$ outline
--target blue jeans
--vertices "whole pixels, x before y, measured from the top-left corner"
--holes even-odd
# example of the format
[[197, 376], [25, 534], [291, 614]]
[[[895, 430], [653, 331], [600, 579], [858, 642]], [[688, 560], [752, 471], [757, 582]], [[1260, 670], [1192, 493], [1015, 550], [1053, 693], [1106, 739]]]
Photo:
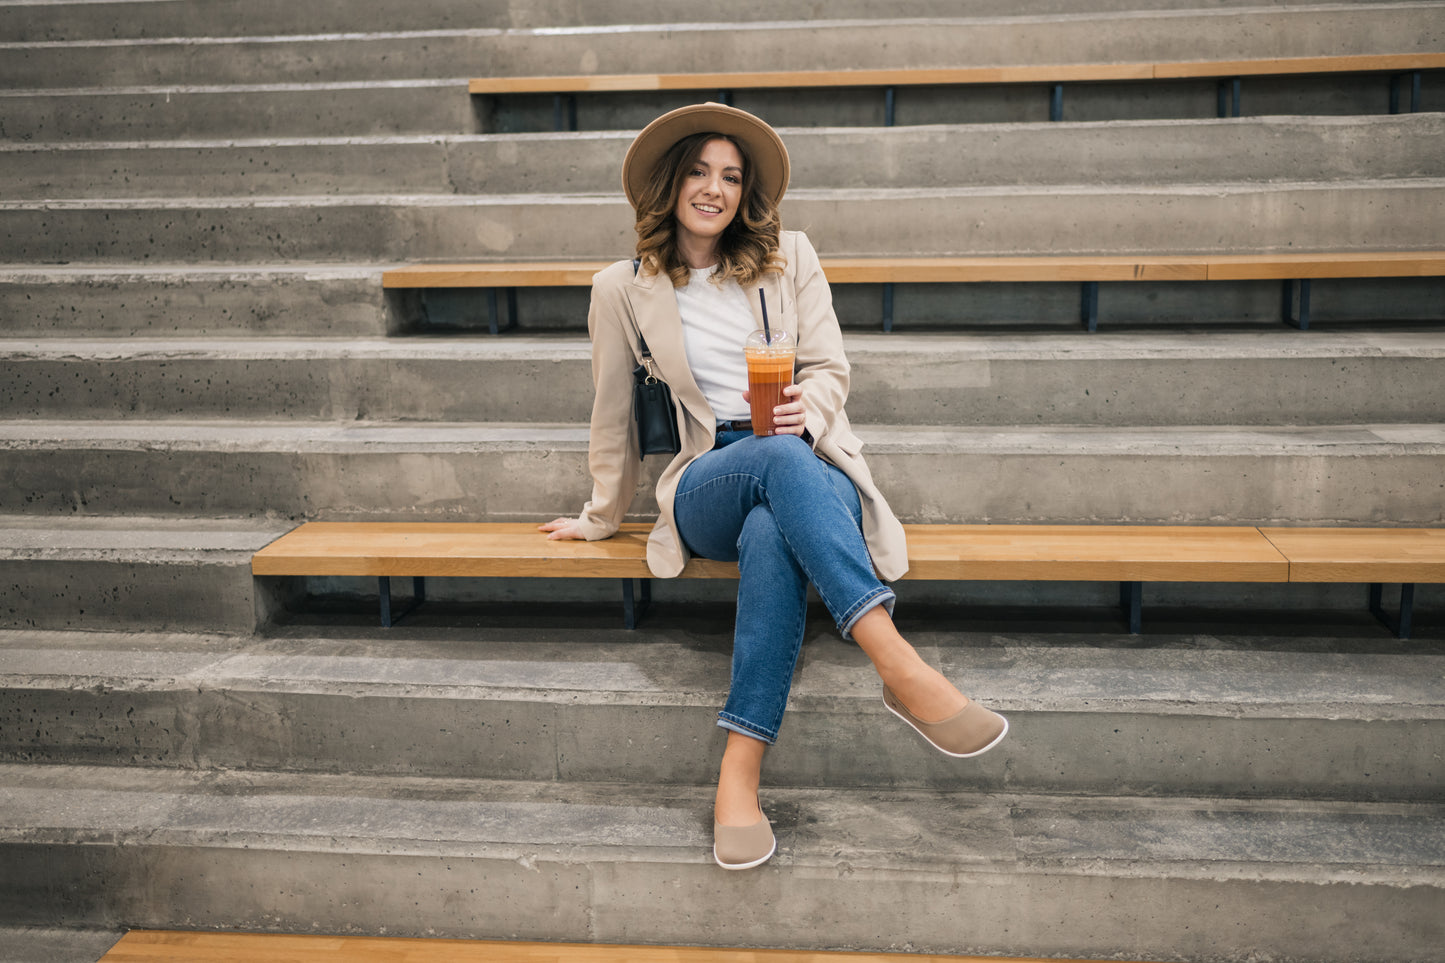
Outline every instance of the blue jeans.
[[707, 558], [739, 562], [740, 572], [730, 694], [717, 724], [771, 744], [776, 741], [804, 634], [808, 584], [813, 584], [846, 639], [855, 620], [880, 603], [892, 610], [895, 594], [877, 578], [861, 530], [861, 504], [855, 487], [842, 471], [818, 458], [803, 439], [790, 435], [755, 437], [749, 432], [721, 433], [714, 449], [695, 460], [684, 472], [674, 498], [674, 514], [679, 532], [691, 553]]

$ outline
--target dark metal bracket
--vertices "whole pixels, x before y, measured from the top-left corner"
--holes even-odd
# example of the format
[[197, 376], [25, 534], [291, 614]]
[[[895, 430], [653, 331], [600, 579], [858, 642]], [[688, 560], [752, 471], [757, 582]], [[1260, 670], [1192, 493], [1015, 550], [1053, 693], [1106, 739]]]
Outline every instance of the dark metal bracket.
[[1081, 295], [1081, 321], [1086, 331], [1092, 333], [1097, 331], [1098, 319], [1098, 304], [1099, 282], [1095, 281], [1082, 282]]
[[895, 126], [896, 108], [896, 104], [895, 87], [889, 86], [884, 89], [884, 126], [889, 127]]
[[1058, 122], [1062, 121], [1063, 113], [1063, 83], [1054, 83], [1051, 89], [1049, 120], [1052, 122]]
[[1240, 77], [1220, 80], [1217, 87], [1217, 116], [1221, 118], [1241, 116], [1241, 100], [1242, 82]]
[[1415, 583], [1401, 583], [1400, 599], [1398, 615], [1392, 615], [1385, 610], [1383, 604], [1383, 583], [1374, 583], [1370, 585], [1369, 606], [1371, 613], [1401, 640], [1408, 640], [1411, 636]]
[[577, 104], [575, 95], [558, 93], [554, 94], [553, 113], [553, 123], [555, 131], [577, 131]]
[[381, 625], [386, 628], [390, 628], [403, 617], [421, 606], [425, 601], [425, 580], [422, 576], [413, 577], [413, 598], [411, 604], [396, 614], [393, 613], [390, 584], [390, 577], [382, 576], [378, 579], [379, 586], [380, 618]]
[[1402, 86], [1408, 81], [1410, 88], [1410, 105], [1409, 112], [1419, 112], [1421, 99], [1421, 72], [1417, 70], [1406, 73], [1398, 74], [1391, 77], [1389, 92], [1389, 113], [1394, 114], [1401, 113], [1400, 107]]
[[1134, 635], [1142, 634], [1142, 581], [1125, 581], [1120, 583], [1120, 606], [1128, 623], [1130, 633]]
[[494, 335], [504, 331], [509, 331], [515, 329], [518, 323], [517, 296], [515, 287], [509, 287], [505, 289], [508, 321], [505, 327], [500, 326], [499, 307], [497, 289], [493, 288], [487, 290], [489, 332]]
[[1283, 321], [1303, 331], [1309, 330], [1310, 316], [1310, 280], [1306, 279], [1285, 280], [1283, 287]]
[[882, 287], [882, 329], [885, 333], [893, 331], [894, 313], [894, 297], [895, 291], [893, 282], [885, 282]]
[[629, 630], [635, 629], [637, 625], [650, 606], [651, 598], [651, 580], [646, 578], [637, 580], [640, 584], [639, 598], [634, 599], [634, 579], [622, 579], [622, 599], [623, 605], [624, 627]]

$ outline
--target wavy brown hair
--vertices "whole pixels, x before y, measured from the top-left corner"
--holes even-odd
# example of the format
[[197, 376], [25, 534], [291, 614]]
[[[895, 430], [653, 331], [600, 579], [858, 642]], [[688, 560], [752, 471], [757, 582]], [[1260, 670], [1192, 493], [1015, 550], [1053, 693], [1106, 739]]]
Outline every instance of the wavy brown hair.
[[743, 142], [723, 134], [704, 132], [685, 137], [672, 146], [659, 162], [640, 194], [636, 208], [637, 256], [648, 272], [668, 274], [675, 288], [688, 284], [688, 265], [682, 260], [676, 243], [677, 227], [674, 213], [686, 177], [709, 141], [725, 139], [737, 148], [743, 160], [743, 176], [738, 212], [719, 238], [718, 251], [720, 262], [714, 281], [734, 279], [743, 287], [754, 284], [764, 273], [781, 271], [786, 263], [779, 253], [780, 218], [777, 207], [758, 187], [751, 155]]

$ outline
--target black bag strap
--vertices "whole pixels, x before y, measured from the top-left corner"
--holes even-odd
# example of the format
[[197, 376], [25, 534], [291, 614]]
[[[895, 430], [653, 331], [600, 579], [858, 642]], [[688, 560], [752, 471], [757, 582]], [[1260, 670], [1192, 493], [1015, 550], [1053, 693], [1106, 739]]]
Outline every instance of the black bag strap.
[[[640, 350], [645, 363], [652, 360], [651, 355], [645, 340], [641, 334], [640, 329], [636, 329], [638, 334]], [[640, 258], [633, 258], [632, 263], [634, 270], [634, 276], [636, 276], [640, 267]]]

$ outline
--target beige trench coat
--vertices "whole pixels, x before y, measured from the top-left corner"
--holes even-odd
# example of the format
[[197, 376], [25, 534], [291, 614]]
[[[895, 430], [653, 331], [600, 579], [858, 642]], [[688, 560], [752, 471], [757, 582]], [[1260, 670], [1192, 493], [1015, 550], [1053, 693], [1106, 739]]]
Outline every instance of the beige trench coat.
[[[648, 566], [656, 577], [673, 577], [680, 573], [690, 556], [674, 525], [673, 498], [684, 469], [714, 445], [716, 418], [692, 376], [687, 360], [674, 288], [667, 277], [634, 273], [631, 260], [613, 263], [594, 277], [589, 315], [595, 400], [590, 424], [589, 463], [594, 492], [580, 515], [580, 529], [588, 540], [607, 538], [617, 530], [633, 500], [641, 465], [632, 410], [633, 369], [641, 360], [637, 331], [646, 339], [659, 377], [670, 386], [678, 413], [682, 449], [661, 473], [655, 493], [661, 512], [648, 538]], [[863, 511], [863, 533], [878, 574], [888, 582], [903, 576], [908, 567], [904, 530], [875, 486], [844, 411], [850, 374], [828, 286], [813, 247], [803, 233], [784, 231], [780, 238], [780, 252], [788, 264], [783, 274], [767, 273], [759, 283], [766, 293], [770, 326], [781, 325], [797, 337], [796, 383], [802, 386], [807, 426], [817, 454], [843, 471], [858, 489]], [[758, 328], [762, 327], [761, 307], [755, 290], [748, 293]]]

